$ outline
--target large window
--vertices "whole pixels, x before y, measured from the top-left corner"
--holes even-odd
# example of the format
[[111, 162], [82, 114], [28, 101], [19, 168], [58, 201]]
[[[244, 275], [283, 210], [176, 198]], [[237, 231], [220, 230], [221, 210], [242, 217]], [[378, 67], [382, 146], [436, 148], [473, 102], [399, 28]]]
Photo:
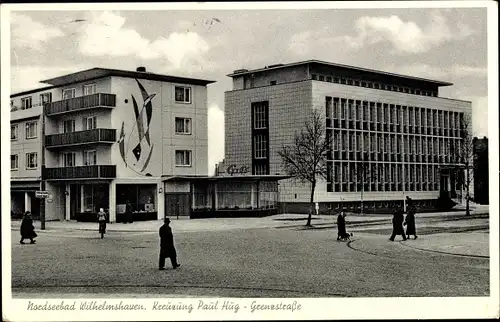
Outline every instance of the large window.
[[12, 155], [11, 156], [11, 170], [17, 170], [18, 168], [18, 155], [16, 154]]
[[65, 120], [63, 123], [63, 133], [70, 133], [75, 131], [75, 120]]
[[268, 168], [267, 164], [266, 164], [256, 163], [258, 164], [254, 164], [254, 175], [267, 175], [268, 173]]
[[189, 150], [176, 150], [175, 153], [175, 162], [176, 166], [182, 166], [186, 167], [187, 166], [191, 166], [191, 151]]
[[191, 103], [191, 87], [181, 86], [175, 86], [175, 102], [178, 103]]
[[76, 164], [76, 153], [74, 152], [69, 152], [67, 153], [63, 153], [62, 156], [62, 166], [65, 167], [74, 167]]
[[30, 96], [31, 97], [26, 97], [21, 99], [21, 103], [22, 109], [28, 109], [32, 108], [32, 97]]
[[29, 169], [36, 169], [38, 164], [37, 163], [37, 153], [35, 152], [31, 153], [26, 153], [26, 168]]
[[175, 133], [178, 134], [191, 134], [191, 120], [190, 118], [176, 117], [175, 120]]
[[254, 128], [255, 129], [263, 129], [267, 128], [268, 118], [268, 102], [266, 101], [267, 102], [262, 102], [252, 103], [253, 114]]
[[46, 103], [51, 103], [52, 101], [52, 93], [50, 92], [46, 92], [48, 93], [44, 93], [40, 94], [40, 101], [42, 105], [42, 106]]
[[83, 86], [83, 95], [91, 95], [96, 93], [96, 84], [88, 84]]
[[267, 140], [266, 135], [264, 135], [258, 134], [260, 135], [255, 135], [254, 142], [254, 155], [255, 159], [263, 159], [267, 158]]
[[68, 99], [74, 98], [76, 95], [76, 89], [74, 88], [71, 88], [67, 89], [63, 89], [62, 92], [62, 98], [63, 100]]
[[97, 163], [97, 154], [95, 150], [88, 150], [83, 152], [83, 161], [85, 166], [96, 165]]
[[30, 139], [38, 137], [37, 136], [37, 121], [33, 121], [35, 122], [27, 122], [26, 125], [26, 139]]
[[11, 125], [11, 140], [17, 140], [18, 138], [18, 126], [16, 123], [15, 125]]
[[83, 130], [89, 130], [96, 129], [97, 127], [97, 120], [96, 116], [91, 116], [89, 117], [84, 117], [83, 120]]

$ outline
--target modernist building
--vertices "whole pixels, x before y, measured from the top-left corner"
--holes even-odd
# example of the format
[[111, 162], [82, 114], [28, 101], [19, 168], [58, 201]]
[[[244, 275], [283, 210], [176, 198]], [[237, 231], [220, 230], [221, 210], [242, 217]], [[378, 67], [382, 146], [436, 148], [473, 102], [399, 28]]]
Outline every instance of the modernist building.
[[119, 221], [127, 202], [133, 206], [136, 220], [164, 218], [165, 212], [173, 207], [183, 207], [184, 201], [178, 197], [190, 193], [189, 186], [164, 181], [166, 177], [187, 175], [191, 176], [208, 175], [207, 85], [214, 81], [147, 73], [144, 67], [134, 71], [94, 68], [42, 81], [50, 86], [43, 89], [18, 93], [11, 96], [13, 108], [11, 114], [11, 137], [12, 211], [34, 210], [33, 190], [40, 190], [42, 179], [50, 196], [45, 200], [46, 220], [93, 220], [100, 207], [109, 211], [110, 221]]
[[[363, 198], [365, 209], [375, 211], [380, 208], [393, 207], [409, 196], [416, 200], [420, 207], [434, 207], [439, 196], [458, 197], [462, 188], [461, 171], [456, 170], [461, 162], [453, 151], [461, 146], [464, 115], [471, 113], [471, 102], [439, 97], [439, 87], [453, 85], [450, 83], [313, 60], [289, 64], [279, 64], [253, 70], [240, 69], [227, 76], [233, 78], [233, 89], [225, 93], [225, 160], [219, 165], [219, 169], [224, 169], [231, 165], [236, 169], [247, 169], [252, 175], [284, 175], [278, 152], [283, 145], [292, 144], [295, 132], [301, 128], [314, 109], [324, 116], [326, 134], [332, 138], [332, 147], [328, 154], [328, 178], [318, 183], [314, 199], [324, 210], [342, 206], [353, 209], [358, 207]], [[279, 200], [283, 206], [282, 211], [306, 211], [311, 193], [308, 186], [286, 180], [279, 184]]]

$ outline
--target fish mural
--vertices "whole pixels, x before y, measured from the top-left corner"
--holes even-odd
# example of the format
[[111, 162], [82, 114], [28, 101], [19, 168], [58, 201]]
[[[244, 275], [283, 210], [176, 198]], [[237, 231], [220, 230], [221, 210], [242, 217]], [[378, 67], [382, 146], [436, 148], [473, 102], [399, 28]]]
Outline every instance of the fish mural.
[[154, 148], [154, 144], [151, 143], [150, 132], [150, 126], [153, 114], [153, 108], [152, 101], [156, 94], [149, 94], [141, 83], [136, 79], [142, 98], [142, 105], [139, 109], [140, 105], [134, 95], [131, 96], [135, 121], [129, 133], [125, 134], [125, 123], [123, 120], [121, 127], [120, 134], [117, 142], [119, 146], [119, 150], [126, 167], [140, 175], [147, 176], [153, 176], [149, 173], [144, 173], [149, 165]]

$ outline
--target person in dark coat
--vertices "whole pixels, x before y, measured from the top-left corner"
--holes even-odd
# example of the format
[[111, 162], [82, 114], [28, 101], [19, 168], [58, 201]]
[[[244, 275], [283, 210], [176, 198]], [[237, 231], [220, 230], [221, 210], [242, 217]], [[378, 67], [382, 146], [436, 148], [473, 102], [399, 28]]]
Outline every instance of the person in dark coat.
[[342, 240], [346, 238], [348, 236], [346, 231], [345, 220], [345, 212], [342, 210], [338, 216], [337, 219], [337, 223], [338, 231], [337, 240]]
[[404, 230], [403, 225], [404, 217], [404, 213], [402, 209], [398, 208], [393, 214], [392, 225], [393, 223], [393, 231], [390, 240], [393, 241], [396, 235], [402, 235], [404, 241], [405, 240], [407, 239]]
[[21, 234], [21, 238], [20, 243], [24, 245], [24, 239], [30, 239], [30, 244], [35, 244], [35, 240], [33, 239], [38, 236], [34, 230], [34, 228], [33, 221], [31, 217], [31, 213], [28, 211], [26, 211], [21, 224], [21, 228], [20, 232]]
[[159, 270], [164, 270], [165, 260], [168, 256], [170, 258], [173, 269], [176, 269], [181, 265], [177, 263], [177, 258], [176, 251], [174, 245], [173, 236], [171, 228], [169, 225], [170, 221], [169, 218], [164, 218], [164, 224], [159, 228], [160, 244], [159, 266]]
[[411, 198], [407, 198], [407, 213], [406, 218], [404, 224], [405, 225], [407, 226], [406, 235], [409, 238], [410, 235], [413, 235], [415, 240], [419, 237], [416, 235], [415, 216], [416, 210]]
[[125, 223], [133, 223], [133, 211], [132, 206], [128, 200], [126, 203], [125, 215], [124, 222]]

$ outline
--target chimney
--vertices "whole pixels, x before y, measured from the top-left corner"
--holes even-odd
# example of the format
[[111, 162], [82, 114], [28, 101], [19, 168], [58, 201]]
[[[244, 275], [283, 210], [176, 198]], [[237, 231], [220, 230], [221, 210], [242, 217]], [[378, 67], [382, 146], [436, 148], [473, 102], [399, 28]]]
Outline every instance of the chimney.
[[136, 71], [139, 72], [146, 72], [146, 68], [142, 66], [138, 67], [137, 67]]

